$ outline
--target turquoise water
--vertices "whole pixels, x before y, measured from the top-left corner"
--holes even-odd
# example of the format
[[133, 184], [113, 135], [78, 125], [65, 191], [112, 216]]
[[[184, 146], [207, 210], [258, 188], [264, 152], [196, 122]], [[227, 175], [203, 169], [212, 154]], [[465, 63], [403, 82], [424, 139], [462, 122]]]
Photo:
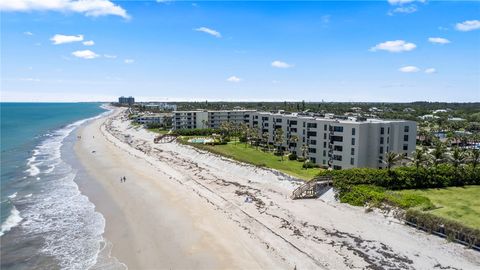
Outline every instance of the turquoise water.
[[85, 196], [81, 195], [75, 182], [76, 170], [62, 159], [62, 155], [70, 153], [72, 149], [65, 149], [65, 143], [73, 131], [87, 119], [105, 112], [100, 103], [0, 103], [1, 123], [1, 176], [0, 180], [1, 190], [1, 228], [0, 235], [2, 244], [0, 251], [1, 258], [0, 269], [85, 269], [94, 262], [104, 225], [103, 217], [94, 211], [94, 207]]

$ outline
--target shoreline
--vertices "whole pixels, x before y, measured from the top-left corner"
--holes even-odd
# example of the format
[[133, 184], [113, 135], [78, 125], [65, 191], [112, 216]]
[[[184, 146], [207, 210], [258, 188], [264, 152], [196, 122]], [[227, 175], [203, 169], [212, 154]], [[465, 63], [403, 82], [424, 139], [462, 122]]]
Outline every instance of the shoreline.
[[[338, 269], [372, 267], [382, 265], [386, 262], [397, 268], [432, 268], [436, 265], [458, 267], [467, 269], [480, 264], [475, 253], [390, 220], [377, 213], [365, 213], [361, 209], [336, 203], [329, 203], [318, 200], [291, 201], [287, 198], [295, 184], [286, 177], [268, 170], [236, 162], [174, 143], [154, 145], [152, 141], [155, 135], [141, 129], [131, 127], [118, 111], [114, 114], [94, 121], [77, 131], [83, 138], [75, 144], [75, 154], [99, 188], [86, 184], [85, 193], [106, 219], [105, 238], [113, 244], [112, 255], [131, 268], [277, 268], [311, 268]], [[245, 195], [252, 197], [255, 201], [250, 204], [244, 202]], [[124, 175], [128, 178], [126, 183], [120, 183], [119, 179]]]
[[[253, 268], [267, 268], [276, 267], [280, 265], [272, 263], [266, 257], [264, 262], [257, 263], [252, 254], [247, 253], [239, 257], [236, 251], [243, 250], [242, 245], [250, 245], [248, 237], [239, 242], [236, 234], [242, 232], [222, 218], [208, 205], [197, 198], [175, 193], [176, 186], [165, 182], [159, 183], [158, 178], [162, 178], [162, 174], [136, 157], [122, 153], [120, 149], [106, 141], [99, 129], [105, 117], [91, 123], [77, 132], [83, 138], [75, 144], [75, 152], [80, 161], [95, 182], [91, 187], [87, 182], [82, 189], [96, 206], [96, 210], [104, 216], [106, 223], [104, 237], [113, 244], [110, 254], [131, 269], [162, 268], [206, 269], [227, 268], [242, 268], [246, 266]], [[219, 239], [213, 236], [223, 230], [225, 238]], [[118, 181], [123, 175], [127, 178], [125, 184]], [[109, 152], [108, 158], [96, 158]], [[126, 171], [122, 165], [127, 165], [133, 167]], [[209, 223], [213, 220], [217, 223], [214, 227]], [[91, 151], [96, 151], [94, 155]]]

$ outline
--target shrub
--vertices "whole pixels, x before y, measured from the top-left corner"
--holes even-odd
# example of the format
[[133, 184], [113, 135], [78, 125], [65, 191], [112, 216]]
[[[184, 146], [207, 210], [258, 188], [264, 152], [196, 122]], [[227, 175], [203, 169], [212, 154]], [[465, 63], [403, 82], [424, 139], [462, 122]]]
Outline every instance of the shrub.
[[339, 198], [341, 202], [357, 206], [369, 205], [375, 207], [380, 207], [385, 204], [399, 207], [405, 209], [413, 207], [423, 210], [428, 210], [435, 207], [429, 198], [420, 195], [412, 194], [402, 194], [388, 190], [382, 187], [371, 185], [356, 185], [350, 187], [350, 188], [339, 193]]
[[298, 157], [297, 156], [295, 153], [292, 153], [288, 156], [289, 160], [297, 160]]
[[310, 161], [307, 161], [301, 166], [306, 169], [311, 168], [315, 168], [319, 167], [319, 165]]

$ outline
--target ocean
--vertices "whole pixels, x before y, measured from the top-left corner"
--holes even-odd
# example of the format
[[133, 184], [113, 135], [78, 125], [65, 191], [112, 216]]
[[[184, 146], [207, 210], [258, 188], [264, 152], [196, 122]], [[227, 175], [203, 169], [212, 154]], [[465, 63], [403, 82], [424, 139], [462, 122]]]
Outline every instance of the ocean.
[[95, 211], [94, 205], [80, 192], [76, 182], [79, 175], [86, 178], [85, 173], [78, 175], [78, 167], [73, 166], [68, 160], [73, 160], [73, 145], [76, 138], [74, 134], [75, 129], [89, 120], [109, 112], [98, 103], [0, 103], [1, 115], [1, 192], [0, 269], [86, 269], [98, 266], [99, 252], [105, 249], [106, 243], [102, 236], [106, 222], [101, 214]]

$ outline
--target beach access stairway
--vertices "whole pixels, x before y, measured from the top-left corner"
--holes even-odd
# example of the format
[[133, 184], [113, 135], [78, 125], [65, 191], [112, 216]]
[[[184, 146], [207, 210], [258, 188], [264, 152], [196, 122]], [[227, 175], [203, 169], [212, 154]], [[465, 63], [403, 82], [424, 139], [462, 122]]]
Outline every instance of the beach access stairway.
[[154, 143], [169, 143], [175, 141], [177, 138], [177, 136], [172, 134], [163, 134], [154, 138]]
[[331, 188], [333, 184], [332, 177], [322, 176], [311, 180], [298, 187], [292, 192], [291, 199], [295, 200], [296, 199], [318, 198], [322, 194]]

